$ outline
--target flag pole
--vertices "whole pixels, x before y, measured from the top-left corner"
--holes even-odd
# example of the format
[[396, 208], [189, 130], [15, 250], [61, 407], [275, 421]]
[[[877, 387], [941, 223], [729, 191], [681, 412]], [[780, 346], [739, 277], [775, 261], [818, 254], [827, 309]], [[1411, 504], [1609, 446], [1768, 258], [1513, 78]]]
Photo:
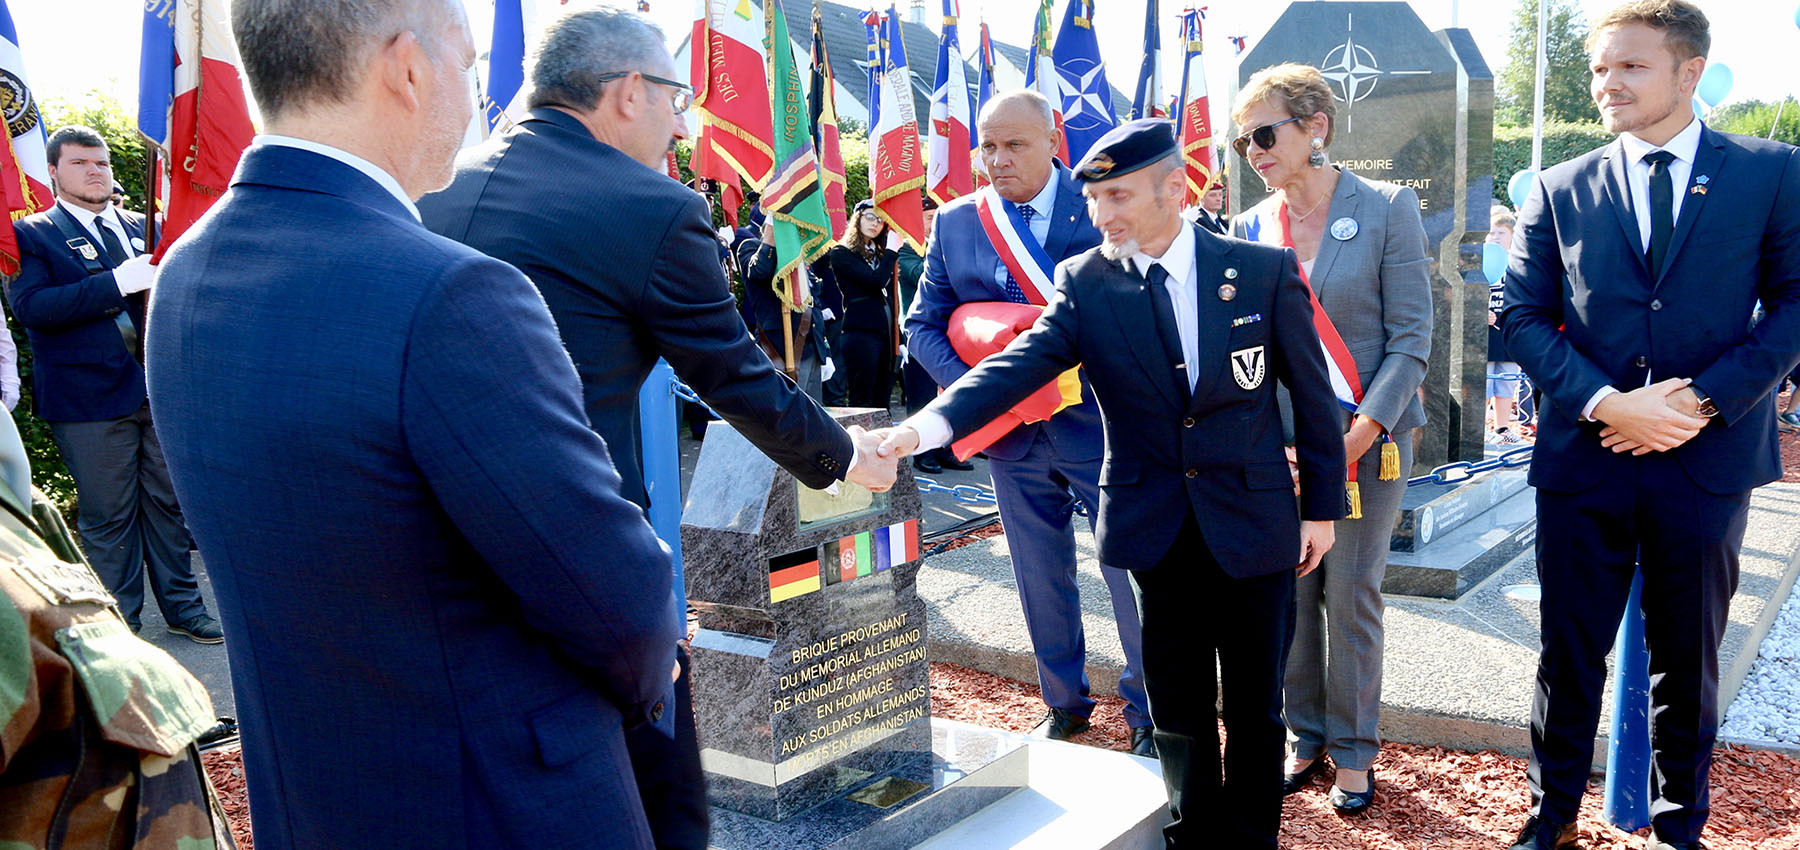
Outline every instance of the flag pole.
[[158, 226], [156, 216], [156, 200], [159, 172], [159, 147], [140, 135], [145, 144], [145, 249], [144, 253], [154, 255], [158, 237]]
[[[784, 371], [788, 377], [797, 381], [796, 363], [794, 350], [795, 344], [793, 329], [792, 312], [786, 304], [780, 304], [782, 320]], [[798, 290], [798, 278], [803, 269], [797, 266], [792, 272], [793, 278], [789, 288], [790, 301]]]

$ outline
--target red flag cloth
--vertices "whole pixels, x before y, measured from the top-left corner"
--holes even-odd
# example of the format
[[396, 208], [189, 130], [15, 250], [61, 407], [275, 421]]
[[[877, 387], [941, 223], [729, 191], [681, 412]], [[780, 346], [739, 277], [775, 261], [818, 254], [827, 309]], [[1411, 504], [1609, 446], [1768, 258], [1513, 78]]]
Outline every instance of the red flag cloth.
[[159, 262], [168, 249], [225, 192], [243, 151], [254, 137], [230, 23], [228, 4], [222, 0], [181, 0], [173, 19], [176, 54], [175, 88], [170, 125], [171, 149], [163, 152], [169, 168], [169, 190], [165, 216], [152, 262]]
[[735, 226], [744, 197], [739, 178], [761, 191], [773, 173], [773, 119], [769, 107], [768, 85], [763, 52], [764, 24], [762, 10], [746, 1], [740, 4], [722, 0], [701, 0], [693, 27], [690, 78], [695, 90], [694, 107], [701, 126], [689, 164], [695, 176], [716, 180], [726, 218]]
[[[1009, 302], [969, 302], [958, 307], [951, 316], [945, 332], [954, 350], [965, 363], [972, 365], [1004, 349], [1035, 324], [1043, 308], [1034, 305]], [[965, 460], [984, 450], [1020, 425], [1049, 420], [1056, 412], [1082, 401], [1078, 369], [1071, 369], [1036, 391], [1005, 413], [968, 435], [953, 442], [952, 449], [958, 459]]]

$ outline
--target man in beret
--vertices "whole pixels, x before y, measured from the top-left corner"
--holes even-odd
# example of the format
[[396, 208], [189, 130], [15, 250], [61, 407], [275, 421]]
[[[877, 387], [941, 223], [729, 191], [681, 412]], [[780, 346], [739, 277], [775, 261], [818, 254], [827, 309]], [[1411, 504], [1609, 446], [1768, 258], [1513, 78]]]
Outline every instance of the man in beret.
[[[1055, 295], [1038, 323], [1007, 350], [984, 360], [921, 412], [883, 434], [882, 451], [903, 454], [939, 446], [995, 417], [1068, 368], [1083, 366], [1099, 401], [1106, 436], [1096, 537], [1101, 561], [1130, 570], [1143, 627], [1144, 674], [1173, 822], [1164, 829], [1168, 847], [1275, 847], [1281, 808], [1281, 681], [1293, 620], [1295, 578], [1314, 569], [1333, 541], [1333, 522], [1344, 512], [1343, 449], [1336, 406], [1312, 317], [1313, 308], [1292, 252], [1221, 237], [1180, 218], [1184, 179], [1172, 126], [1167, 120], [1145, 119], [1123, 125], [1104, 136], [1074, 169], [1103, 244], [1057, 266]], [[1288, 470], [1275, 392], [1277, 380], [1292, 391], [1299, 462], [1298, 499]], [[1214, 705], [1222, 684], [1228, 737], [1221, 783]]]

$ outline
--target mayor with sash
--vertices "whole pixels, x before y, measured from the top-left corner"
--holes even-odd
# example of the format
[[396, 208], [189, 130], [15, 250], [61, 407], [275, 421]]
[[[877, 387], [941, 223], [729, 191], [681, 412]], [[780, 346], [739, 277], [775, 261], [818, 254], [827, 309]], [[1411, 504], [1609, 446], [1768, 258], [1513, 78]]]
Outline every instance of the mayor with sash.
[[[1062, 142], [1049, 103], [1036, 92], [1021, 90], [996, 95], [978, 116], [979, 154], [992, 185], [940, 208], [928, 242], [925, 269], [906, 322], [909, 352], [941, 387], [949, 387], [985, 356], [995, 353], [1032, 324], [1053, 295], [1052, 277], [1057, 263], [1095, 247], [1102, 241], [1086, 212], [1078, 183], [1054, 157]], [[1047, 711], [1034, 733], [1062, 741], [1086, 731], [1094, 705], [1085, 668], [1086, 648], [1077, 581], [1073, 519], [1078, 499], [1092, 520], [1100, 504], [1102, 437], [1099, 411], [1085, 379], [1072, 369], [996, 422], [951, 447], [960, 460], [985, 451]], [[1151, 725], [1143, 683], [1139, 618], [1126, 573], [1103, 563], [1100, 569], [1109, 590], [1126, 663], [1118, 684], [1134, 754], [1154, 756]]]
[[1382, 586], [1392, 532], [1413, 460], [1412, 430], [1426, 421], [1418, 389], [1426, 374], [1433, 317], [1426, 242], [1418, 199], [1412, 189], [1363, 178], [1329, 162], [1328, 151], [1336, 129], [1334, 96], [1318, 69], [1288, 62], [1256, 72], [1239, 92], [1233, 120], [1243, 130], [1232, 146], [1274, 192], [1234, 221], [1238, 236], [1294, 250], [1315, 299], [1314, 317], [1340, 406], [1350, 500], [1348, 519], [1338, 524], [1338, 543], [1316, 571], [1297, 582], [1295, 636], [1286, 671], [1284, 707], [1290, 745], [1285, 792], [1300, 792], [1330, 763], [1333, 770], [1329, 803], [1341, 814], [1361, 814], [1374, 803], [1373, 761], [1378, 753], [1384, 635]]

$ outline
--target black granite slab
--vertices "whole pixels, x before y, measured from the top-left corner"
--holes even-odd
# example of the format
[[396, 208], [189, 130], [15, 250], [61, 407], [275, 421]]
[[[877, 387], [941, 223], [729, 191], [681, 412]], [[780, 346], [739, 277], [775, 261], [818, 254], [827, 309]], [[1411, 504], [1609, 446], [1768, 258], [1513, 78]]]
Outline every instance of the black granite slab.
[[[907, 464], [891, 492], [876, 494], [842, 481], [835, 495], [807, 489], [723, 422], [709, 428], [690, 486], [681, 530], [688, 598], [698, 612], [699, 629], [692, 643], [695, 715], [713, 804], [769, 820], [783, 820], [881, 780], [927, 774], [932, 763], [925, 605], [918, 595], [920, 498]], [[888, 424], [887, 411], [835, 409], [840, 423], [874, 428]], [[885, 789], [910, 787], [895, 779]]]
[[1403, 498], [1391, 541], [1391, 552], [1413, 552], [1447, 535], [1528, 486], [1526, 468], [1492, 470], [1455, 485], [1421, 485], [1408, 488]]
[[1456, 600], [1535, 544], [1537, 529], [1535, 493], [1528, 489], [1513, 493], [1495, 506], [1470, 518], [1455, 529], [1410, 552], [1390, 552], [1382, 587], [1382, 593]]
[[[1266, 34], [1242, 59], [1232, 95], [1256, 71], [1283, 62], [1300, 62], [1322, 69], [1339, 103], [1330, 159], [1363, 177], [1406, 185], [1418, 194], [1431, 264], [1434, 315], [1433, 344], [1423, 388], [1427, 422], [1415, 445], [1415, 474], [1451, 460], [1481, 459], [1486, 357], [1485, 281], [1480, 272], [1480, 248], [1488, 228], [1488, 209], [1493, 183], [1492, 146], [1493, 76], [1466, 30], [1430, 31], [1406, 2], [1293, 2]], [[1266, 197], [1268, 188], [1240, 162], [1230, 167], [1233, 212], [1242, 212]], [[1227, 137], [1244, 131], [1233, 126]]]
[[[1029, 784], [1028, 749], [1020, 736], [937, 720], [930, 724], [929, 755], [925, 760], [910, 760], [889, 776], [924, 787], [886, 807], [854, 798], [854, 787], [824, 803], [780, 822], [718, 806], [712, 810], [712, 846], [721, 850], [785, 850], [789, 848], [818, 848], [822, 850], [898, 850], [914, 846]], [[871, 778], [860, 785], [867, 788], [879, 781]]]

